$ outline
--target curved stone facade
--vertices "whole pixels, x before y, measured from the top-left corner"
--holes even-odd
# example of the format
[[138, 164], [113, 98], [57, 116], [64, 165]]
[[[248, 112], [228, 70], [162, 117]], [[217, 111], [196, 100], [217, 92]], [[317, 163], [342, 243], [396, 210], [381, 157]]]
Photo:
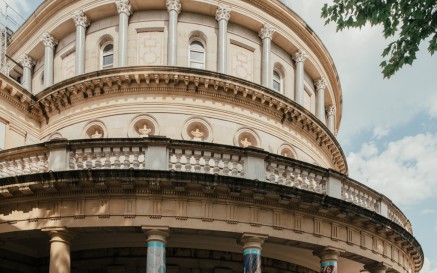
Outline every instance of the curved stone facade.
[[340, 82], [331, 57], [321, 42], [300, 18], [279, 1], [162, 1], [116, 0], [76, 1], [46, 0], [14, 35], [7, 54], [21, 62], [23, 73], [11, 62], [10, 77], [0, 74], [0, 124], [6, 132], [0, 153], [0, 246], [1, 270], [16, 272], [198, 272], [307, 272], [331, 271], [380, 273], [384, 272], [419, 273], [424, 257], [408, 219], [388, 198], [349, 178], [345, 156], [336, 138], [342, 116], [342, 98]]

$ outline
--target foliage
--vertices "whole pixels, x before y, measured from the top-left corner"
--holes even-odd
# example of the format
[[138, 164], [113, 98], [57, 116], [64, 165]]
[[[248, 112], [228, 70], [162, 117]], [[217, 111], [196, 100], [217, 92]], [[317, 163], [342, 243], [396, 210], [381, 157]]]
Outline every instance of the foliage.
[[334, 0], [332, 4], [325, 4], [322, 9], [322, 16], [325, 20], [325, 24], [332, 22], [337, 23], [337, 31], [341, 31], [345, 28], [361, 28], [367, 23], [383, 26], [383, 34], [385, 38], [394, 36], [396, 40], [388, 44], [382, 54], [383, 60], [380, 64], [384, 78], [390, 78], [392, 75], [406, 64], [411, 65], [416, 58], [416, 54], [419, 49], [420, 41], [429, 39], [429, 43], [428, 50], [431, 55], [437, 50], [437, 4], [436, 0]]

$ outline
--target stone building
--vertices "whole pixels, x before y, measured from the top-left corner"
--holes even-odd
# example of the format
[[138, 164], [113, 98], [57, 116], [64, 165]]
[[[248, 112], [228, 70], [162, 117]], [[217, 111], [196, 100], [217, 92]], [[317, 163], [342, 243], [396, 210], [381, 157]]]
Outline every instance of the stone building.
[[0, 73], [0, 131], [3, 135], [0, 154], [0, 271], [18, 273], [56, 272], [97, 273], [165, 272], [174, 273], [231, 273], [235, 272], [298, 273], [323, 272], [418, 273], [423, 263], [423, 252], [405, 215], [385, 196], [349, 178], [345, 156], [336, 138], [342, 115], [342, 93], [338, 75], [330, 55], [320, 40], [301, 18], [279, 1], [245, 0], [153, 0], [45, 0], [14, 35], [8, 47], [8, 76]]

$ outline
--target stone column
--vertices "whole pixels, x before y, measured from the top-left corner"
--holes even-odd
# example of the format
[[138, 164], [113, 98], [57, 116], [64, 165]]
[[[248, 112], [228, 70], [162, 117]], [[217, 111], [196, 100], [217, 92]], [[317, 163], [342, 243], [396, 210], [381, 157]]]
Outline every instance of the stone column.
[[386, 273], [387, 269], [388, 271], [388, 266], [387, 266], [383, 263], [376, 263], [372, 264], [366, 265], [365, 264], [364, 269], [370, 272], [371, 273]]
[[296, 63], [295, 72], [295, 102], [303, 106], [304, 102], [304, 62], [307, 58], [308, 56], [306, 52], [302, 49], [300, 49], [294, 54], [293, 59]]
[[326, 87], [326, 81], [322, 76], [322, 78], [314, 82], [314, 83], [316, 87], [316, 117], [324, 124], [326, 124], [325, 112], [324, 99], [324, 95]]
[[46, 32], [42, 35], [41, 40], [45, 47], [44, 64], [44, 86], [45, 88], [51, 86], [53, 83], [53, 79], [54, 67], [53, 69], [54, 61], [54, 50], [58, 42], [56, 39], [47, 32]]
[[338, 273], [338, 269], [337, 265], [338, 257], [340, 254], [340, 250], [334, 248], [328, 247], [321, 250], [312, 253], [320, 258], [320, 264], [321, 268], [320, 272], [323, 273], [329, 273], [327, 272], [334, 273]]
[[146, 231], [147, 239], [147, 266], [146, 273], [166, 273], [166, 241], [169, 235], [168, 229], [151, 229]]
[[261, 273], [261, 252], [263, 243], [267, 237], [253, 234], [243, 234], [241, 241], [243, 245], [243, 273]]
[[74, 12], [72, 16], [76, 26], [76, 40], [75, 44], [76, 48], [75, 65], [75, 75], [79, 75], [84, 73], [85, 69], [85, 32], [90, 23], [87, 17], [82, 10], [77, 10], [79, 11]]
[[128, 53], [128, 21], [131, 14], [131, 6], [128, 0], [115, 0], [116, 7], [119, 14], [119, 35], [118, 58], [118, 66], [123, 67], [127, 66]]
[[177, 65], [177, 31], [178, 15], [181, 11], [181, 7], [180, 0], [166, 0], [166, 6], [169, 13], [168, 37], [168, 41], [167, 48], [168, 48], [167, 61], [168, 65], [173, 66]]
[[329, 130], [334, 134], [335, 130], [335, 122], [336, 110], [336, 106], [334, 105], [330, 105], [327, 111], [327, 125]]
[[259, 36], [262, 40], [262, 71], [261, 84], [267, 88], [271, 88], [272, 86], [272, 79], [273, 71], [271, 63], [271, 43], [272, 37], [275, 31], [275, 30], [271, 25], [267, 24], [265, 24], [261, 29], [259, 32]]
[[68, 230], [64, 228], [43, 228], [42, 231], [48, 232], [51, 238], [50, 241], [50, 260], [49, 273], [70, 273], [71, 264], [70, 253], [70, 245], [72, 238], [72, 236]]
[[230, 12], [231, 12], [230, 8], [220, 3], [216, 12], [216, 20], [218, 21], [219, 33], [218, 40], [217, 71], [220, 73], [227, 73], [227, 28], [228, 22], [230, 18]]
[[18, 61], [23, 67], [23, 75], [22, 84], [23, 88], [30, 92], [32, 92], [32, 69], [35, 64], [34, 60], [27, 55], [28, 54], [23, 54]]

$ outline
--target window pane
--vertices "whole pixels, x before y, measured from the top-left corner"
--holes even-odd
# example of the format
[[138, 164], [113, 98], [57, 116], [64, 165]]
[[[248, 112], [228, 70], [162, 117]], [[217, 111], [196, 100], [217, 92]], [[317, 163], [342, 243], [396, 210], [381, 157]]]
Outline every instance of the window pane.
[[278, 72], [277, 71], [273, 71], [273, 79], [277, 81], [280, 81], [280, 76]]
[[113, 56], [112, 54], [110, 55], [103, 56], [103, 66], [111, 65], [113, 62]]
[[104, 53], [108, 53], [113, 51], [113, 44], [109, 44], [105, 46], [103, 50]]
[[204, 62], [204, 54], [203, 52], [199, 52], [191, 51], [190, 54], [190, 60], [193, 61]]
[[280, 92], [280, 82], [279, 82], [275, 80], [273, 82], [273, 89], [278, 92]]
[[198, 41], [193, 41], [190, 46], [190, 50], [200, 51], [204, 51], [204, 47], [203, 44]]
[[205, 67], [203, 63], [191, 62], [190, 63], [190, 67], [195, 68], [202, 69], [206, 68]]

